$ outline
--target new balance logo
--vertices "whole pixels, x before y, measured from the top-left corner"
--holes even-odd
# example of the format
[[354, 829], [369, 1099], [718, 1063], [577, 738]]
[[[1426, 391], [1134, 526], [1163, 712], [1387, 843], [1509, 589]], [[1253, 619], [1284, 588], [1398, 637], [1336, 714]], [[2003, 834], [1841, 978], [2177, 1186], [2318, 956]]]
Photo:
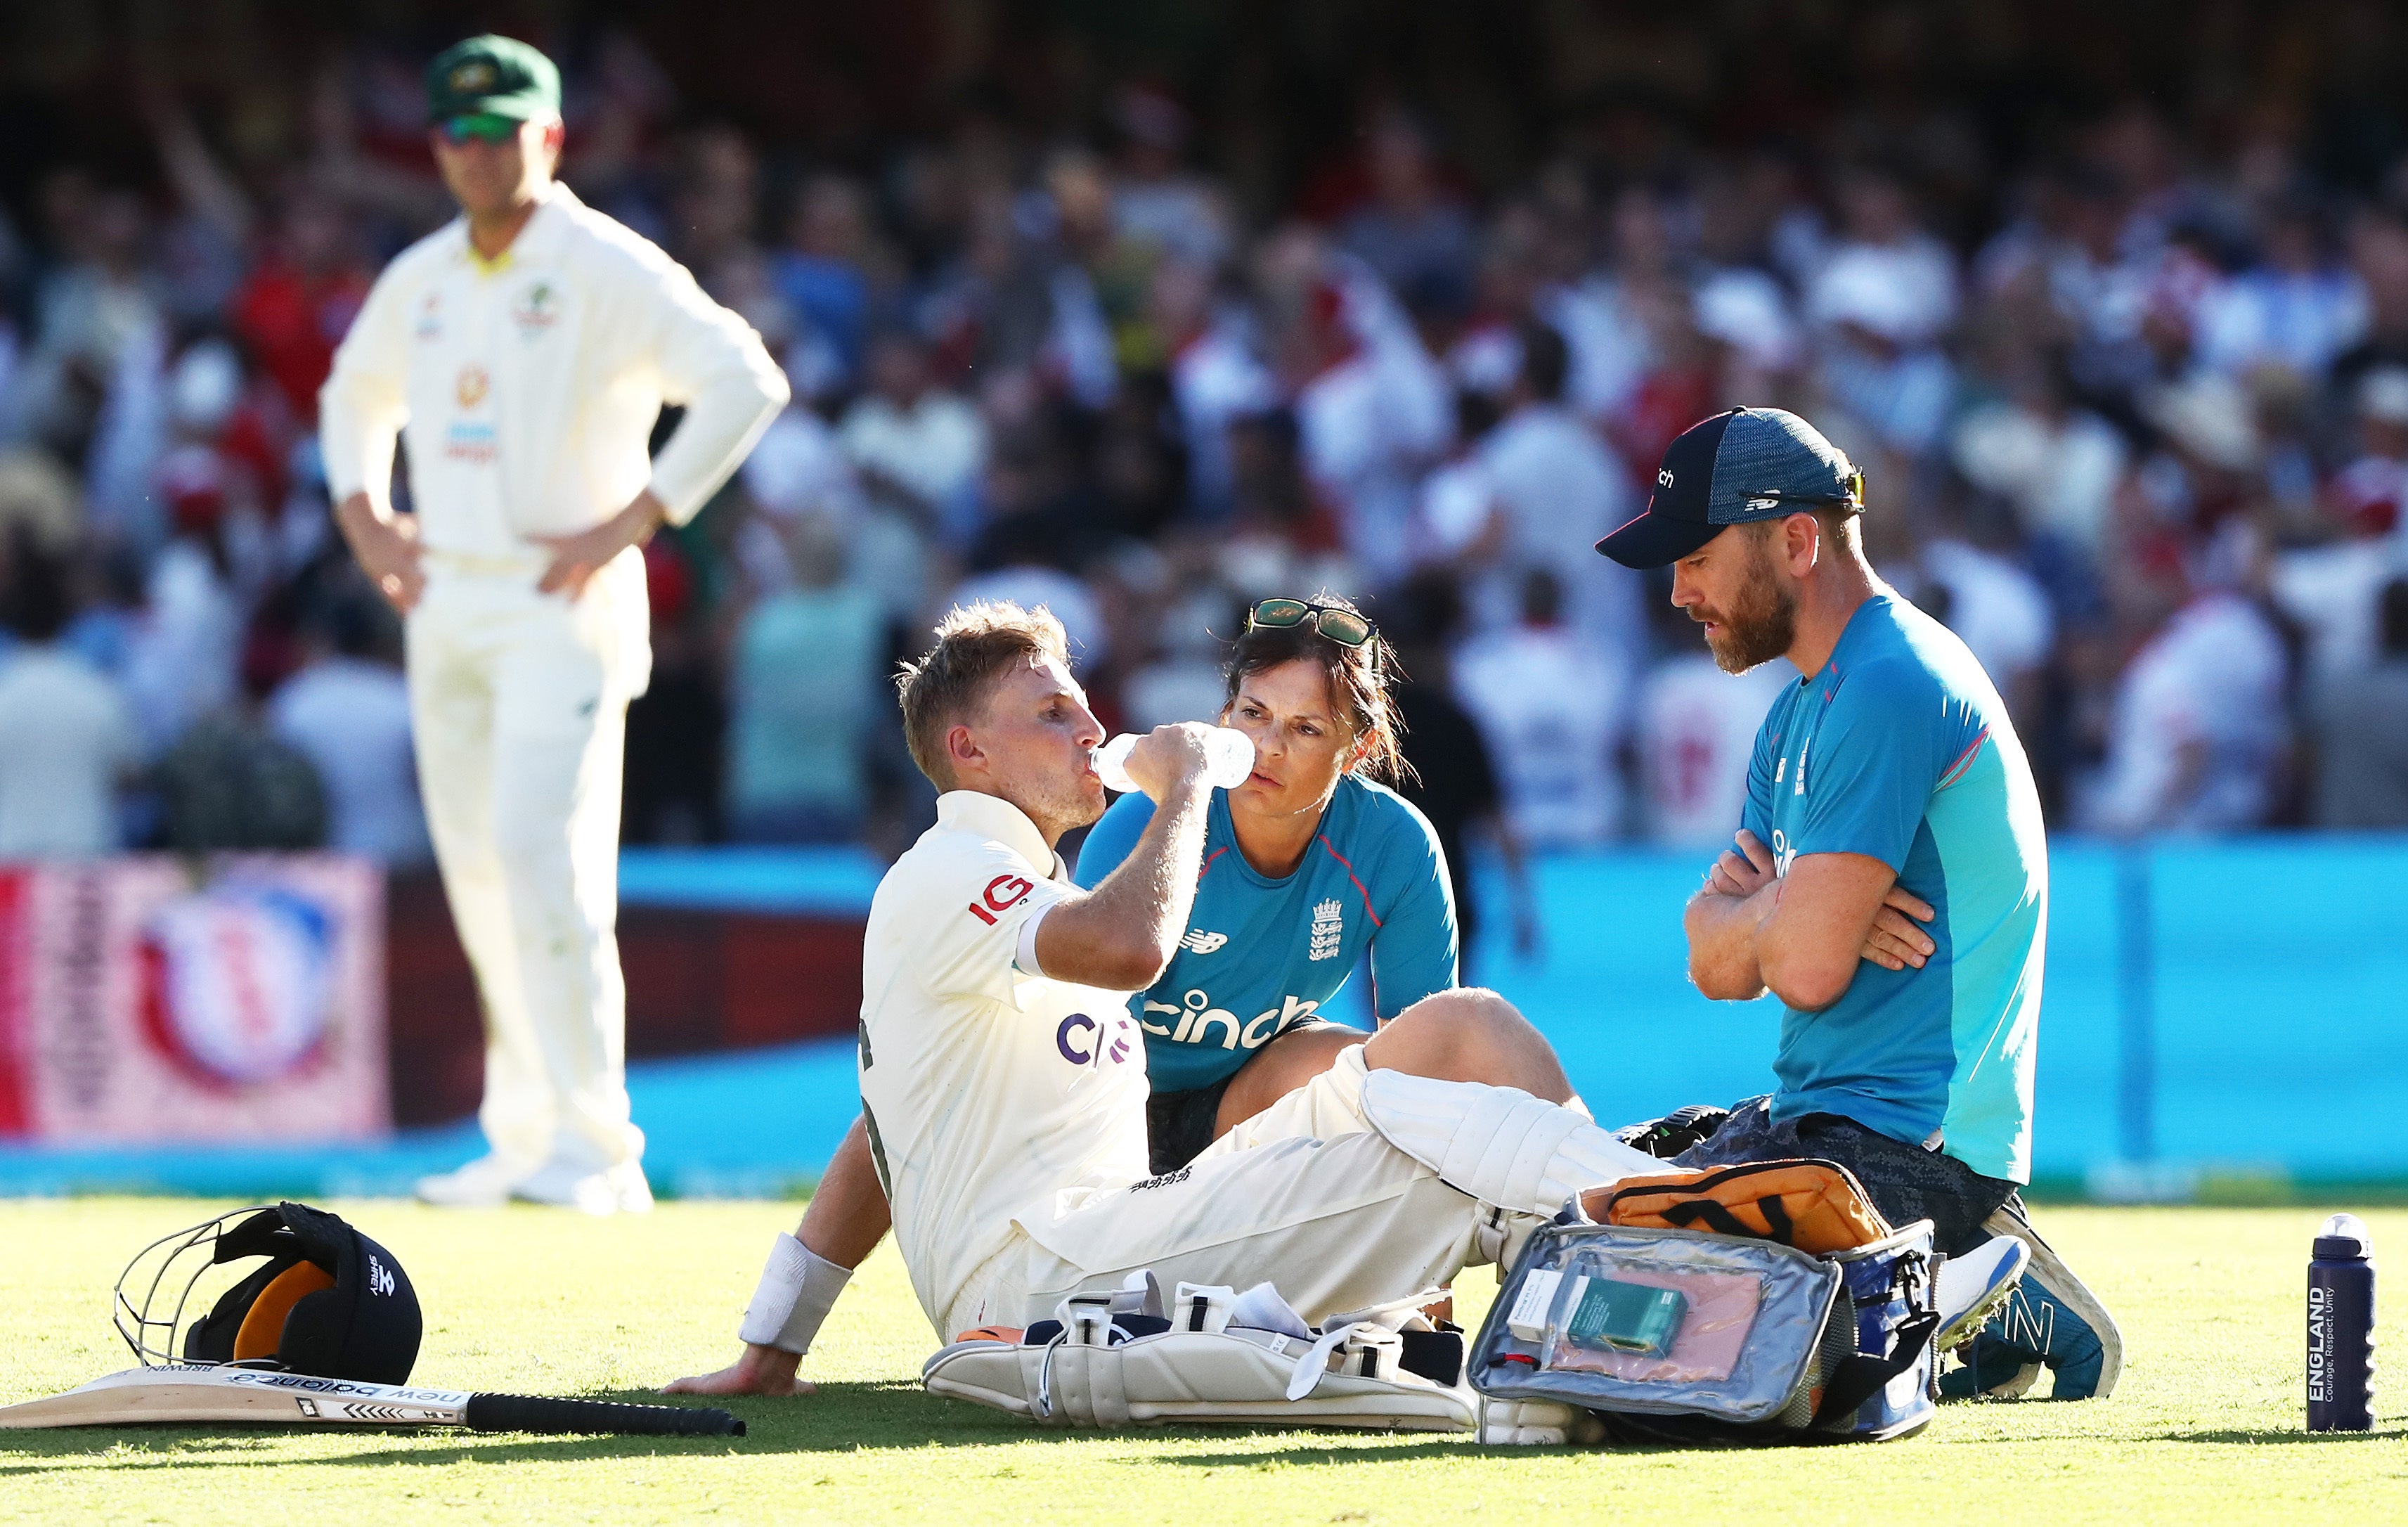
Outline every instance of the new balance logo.
[[1229, 940], [1226, 934], [1191, 928], [1179, 941], [1181, 946], [1199, 955], [1210, 955], [1226, 946]]
[[2029, 1351], [2047, 1353], [2052, 1350], [2055, 1308], [2030, 1300], [2017, 1288], [1997, 1317], [1998, 1334], [2009, 1345]]

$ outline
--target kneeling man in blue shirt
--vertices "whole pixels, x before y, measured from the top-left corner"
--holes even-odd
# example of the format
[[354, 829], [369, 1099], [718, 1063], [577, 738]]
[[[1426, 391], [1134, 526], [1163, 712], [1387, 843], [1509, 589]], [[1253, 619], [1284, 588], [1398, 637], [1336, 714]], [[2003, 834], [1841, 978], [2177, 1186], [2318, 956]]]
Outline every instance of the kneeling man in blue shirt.
[[1770, 1096], [1748, 1100], [1677, 1161], [1689, 1166], [1812, 1156], [1845, 1164], [1892, 1222], [1931, 1218], [1938, 1250], [1963, 1259], [2001, 1235], [2029, 1247], [2029, 1271], [1947, 1379], [1960, 1392], [2022, 1393], [2047, 1366], [2058, 1399], [2107, 1394], [2121, 1370], [2121, 1338], [2103, 1306], [2033, 1232], [2016, 1189], [2029, 1180], [2033, 1073], [2044, 955], [2048, 869], [2042, 814], [2028, 764], [1996, 689], [1961, 640], [1884, 584], [1861, 550], [1862, 479], [1840, 451], [1804, 420], [1780, 410], [1735, 409], [1695, 425], [1668, 448], [1647, 510], [1598, 544], [1626, 567], [1674, 569], [1673, 601], [1698, 622], [1720, 666], [1733, 673], [1784, 657], [1801, 675], [1775, 701], [1756, 741], [1743, 825], [1686, 910], [1692, 979], [1708, 998], [1748, 1001], [1770, 991], [1785, 1004]]

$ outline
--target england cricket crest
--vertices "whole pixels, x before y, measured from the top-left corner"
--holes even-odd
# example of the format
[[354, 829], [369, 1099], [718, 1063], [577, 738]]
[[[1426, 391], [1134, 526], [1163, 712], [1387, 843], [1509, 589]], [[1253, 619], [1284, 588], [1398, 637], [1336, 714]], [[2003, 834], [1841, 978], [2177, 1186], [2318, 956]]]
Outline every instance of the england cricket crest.
[[1314, 908], [1310, 931], [1309, 960], [1319, 961], [1334, 958], [1339, 955], [1343, 933], [1342, 909], [1339, 900], [1333, 898], [1321, 900]]

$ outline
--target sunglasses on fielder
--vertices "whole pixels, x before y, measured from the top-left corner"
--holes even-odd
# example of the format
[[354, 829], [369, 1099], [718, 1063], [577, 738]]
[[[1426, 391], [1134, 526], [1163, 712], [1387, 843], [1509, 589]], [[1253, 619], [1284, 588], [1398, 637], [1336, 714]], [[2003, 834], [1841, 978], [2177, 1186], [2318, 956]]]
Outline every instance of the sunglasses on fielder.
[[1260, 601], [1249, 612], [1247, 628], [1294, 628], [1309, 625], [1327, 639], [1348, 648], [1364, 648], [1377, 636], [1376, 625], [1359, 612], [1318, 602], [1277, 597]]
[[492, 113], [480, 113], [452, 118], [445, 122], [441, 129], [447, 141], [456, 147], [472, 141], [494, 144], [509, 142], [516, 137], [523, 123], [518, 120]]

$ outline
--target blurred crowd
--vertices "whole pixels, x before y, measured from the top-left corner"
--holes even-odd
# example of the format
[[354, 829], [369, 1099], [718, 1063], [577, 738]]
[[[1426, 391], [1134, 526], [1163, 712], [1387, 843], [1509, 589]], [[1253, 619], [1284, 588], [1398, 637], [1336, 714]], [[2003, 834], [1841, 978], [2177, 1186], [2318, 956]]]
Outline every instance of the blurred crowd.
[[[1218, 712], [1220, 655], [1253, 598], [1329, 590], [1364, 600], [1401, 652], [1433, 807], [1536, 846], [1723, 841], [1736, 820], [1752, 735], [1784, 670], [1722, 675], [1661, 581], [1612, 568], [1590, 545], [1641, 508], [1665, 443], [1698, 417], [1736, 403], [1789, 407], [1817, 424], [1865, 472], [1868, 550], [1885, 578], [1963, 636], [2011, 702], [2055, 827], [2115, 834], [2408, 824], [2408, 165], [2335, 184], [2278, 112], [2205, 142], [2137, 100], [2090, 112], [2051, 152], [1997, 166], [1921, 121], [1820, 142], [1764, 136], [1620, 160], [1568, 148], [1477, 194], [1441, 131], [1405, 100], [1371, 98], [1344, 144], [1279, 206], [1240, 205], [1177, 91], [1139, 77], [1113, 82], [1083, 134], [1033, 133], [979, 110], [867, 166], [818, 163], [686, 114], [665, 71], [624, 34], [572, 58], [566, 180], [589, 202], [661, 243], [763, 334], [795, 382], [795, 402], [705, 513], [649, 546], [656, 677], [629, 719], [628, 841], [902, 843], [930, 807], [896, 735], [886, 675], [946, 604], [988, 596], [1052, 607], [1107, 723], [1127, 729]], [[423, 859], [396, 627], [332, 537], [311, 430], [327, 360], [382, 261], [448, 215], [423, 141], [411, 61], [361, 50], [314, 87], [304, 150], [238, 172], [173, 94], [137, 92], [156, 174], [132, 184], [61, 162], [0, 227], [0, 855], [330, 843], [405, 864]]]

